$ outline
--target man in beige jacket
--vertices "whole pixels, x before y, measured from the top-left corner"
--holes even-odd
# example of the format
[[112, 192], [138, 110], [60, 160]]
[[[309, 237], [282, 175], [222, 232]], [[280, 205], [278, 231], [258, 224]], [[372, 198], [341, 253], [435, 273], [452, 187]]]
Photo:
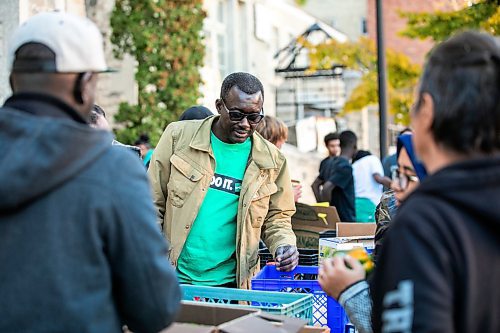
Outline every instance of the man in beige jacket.
[[292, 187], [285, 158], [276, 147], [254, 132], [257, 125], [263, 118], [263, 107], [264, 92], [261, 82], [255, 77], [247, 73], [234, 73], [226, 77], [222, 85], [220, 98], [214, 103], [220, 115], [200, 121], [183, 121], [170, 124], [166, 129], [157, 146], [148, 171], [152, 182], [154, 199], [162, 229], [171, 244], [170, 261], [176, 266], [180, 283], [214, 286], [249, 288], [251, 278], [259, 268], [258, 245], [261, 237], [275, 256], [278, 270], [291, 271], [298, 263], [298, 252], [296, 246], [296, 239], [291, 227], [291, 217], [295, 211]]

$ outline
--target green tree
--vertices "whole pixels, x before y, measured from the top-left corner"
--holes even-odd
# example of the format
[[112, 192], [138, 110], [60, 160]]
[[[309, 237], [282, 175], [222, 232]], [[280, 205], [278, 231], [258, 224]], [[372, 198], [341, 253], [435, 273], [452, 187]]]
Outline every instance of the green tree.
[[157, 142], [167, 124], [178, 119], [179, 115], [187, 108], [195, 104], [201, 95], [199, 88], [202, 81], [199, 70], [202, 65], [205, 52], [201, 34], [205, 13], [202, 8], [202, 0], [117, 0], [111, 16], [112, 38], [115, 56], [120, 57], [125, 53], [131, 54], [137, 60], [137, 70], [135, 76], [138, 87], [138, 105], [121, 103], [114, 120], [120, 125], [116, 132], [118, 140], [130, 144], [142, 133], [148, 133], [153, 144]]
[[401, 16], [407, 18], [407, 28], [400, 33], [403, 35], [412, 38], [417, 38], [424, 39], [429, 37], [436, 42], [444, 40], [456, 32], [463, 30], [480, 29], [485, 31], [493, 35], [500, 35], [500, 0], [483, 0], [476, 1], [470, 5], [456, 11], [443, 12], [443, 11], [416, 13], [402, 12]]
[[[367, 38], [362, 38], [357, 42], [351, 42], [341, 43], [334, 40], [329, 40], [321, 44], [313, 45], [303, 39], [298, 39], [300, 43], [308, 49], [310, 64], [309, 71], [313, 72], [322, 69], [328, 69], [335, 65], [343, 65], [350, 69], [362, 71], [363, 75], [359, 84], [352, 92], [344, 107], [344, 112], [348, 112], [360, 110], [366, 106], [378, 103], [377, 62], [377, 57], [375, 43]], [[421, 67], [411, 62], [408, 57], [403, 54], [388, 50], [386, 54], [388, 74], [389, 111], [394, 117], [396, 123], [405, 125], [409, 124], [409, 113], [413, 100], [413, 94], [421, 72]]]

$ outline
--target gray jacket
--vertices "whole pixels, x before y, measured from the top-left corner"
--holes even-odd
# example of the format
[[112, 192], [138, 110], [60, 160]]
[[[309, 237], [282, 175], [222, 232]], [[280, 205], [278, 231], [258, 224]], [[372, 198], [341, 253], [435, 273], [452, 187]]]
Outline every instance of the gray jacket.
[[137, 332], [156, 332], [167, 326], [172, 320], [179, 306], [180, 292], [175, 273], [166, 258], [167, 246], [155, 222], [155, 214], [145, 172], [140, 160], [126, 149], [111, 146], [112, 134], [96, 130], [67, 118], [42, 117], [30, 114], [32, 108], [47, 108], [56, 113], [57, 105], [44, 101], [21, 101], [13, 104], [22, 105], [23, 111], [4, 107], [0, 110], [0, 227], [0, 332], [121, 332], [122, 324]]
[[372, 333], [373, 331], [371, 322], [372, 306], [372, 302], [368, 283], [364, 280], [362, 280], [349, 287], [340, 294], [338, 301], [345, 310], [351, 322], [355, 326], [357, 333]]

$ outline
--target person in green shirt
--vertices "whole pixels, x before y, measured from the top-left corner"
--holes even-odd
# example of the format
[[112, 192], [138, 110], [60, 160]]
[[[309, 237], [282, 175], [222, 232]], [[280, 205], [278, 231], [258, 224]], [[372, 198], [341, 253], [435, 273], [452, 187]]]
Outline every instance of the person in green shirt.
[[276, 147], [262, 138], [254, 129], [263, 117], [263, 88], [261, 82], [253, 75], [246, 73], [232, 73], [222, 83], [220, 98], [216, 100], [215, 106], [220, 115], [201, 120], [181, 121], [170, 124], [165, 131], [153, 154], [149, 170], [160, 223], [166, 236], [171, 242], [170, 261], [176, 266], [180, 282], [188, 284], [249, 288], [251, 278], [259, 267], [258, 246], [261, 237], [276, 258], [278, 270], [287, 271], [294, 269], [298, 263], [298, 252], [296, 246], [296, 239], [291, 227], [291, 217], [295, 210], [292, 188], [286, 160]]

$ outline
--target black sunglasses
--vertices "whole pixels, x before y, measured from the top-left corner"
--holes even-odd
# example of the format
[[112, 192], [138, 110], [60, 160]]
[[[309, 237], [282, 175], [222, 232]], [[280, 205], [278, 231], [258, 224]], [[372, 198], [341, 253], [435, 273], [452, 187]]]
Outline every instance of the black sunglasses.
[[249, 123], [253, 124], [257, 124], [263, 119], [264, 115], [262, 109], [260, 113], [244, 113], [239, 111], [233, 110], [229, 110], [225, 104], [224, 100], [222, 99], [221, 98], [222, 103], [228, 114], [231, 121], [238, 122], [242, 121], [245, 117], [247, 119]]

